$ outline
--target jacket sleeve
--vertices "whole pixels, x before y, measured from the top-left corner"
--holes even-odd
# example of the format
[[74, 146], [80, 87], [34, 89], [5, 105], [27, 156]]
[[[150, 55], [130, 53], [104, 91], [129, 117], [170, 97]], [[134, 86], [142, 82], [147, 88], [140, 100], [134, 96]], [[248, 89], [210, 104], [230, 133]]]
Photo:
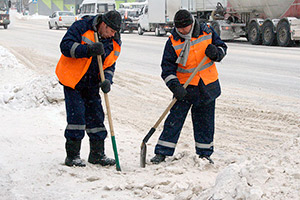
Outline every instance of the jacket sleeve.
[[60, 44], [60, 49], [62, 54], [67, 57], [76, 58], [82, 58], [87, 57], [87, 45], [85, 45], [81, 44], [82, 39], [82, 35], [89, 29], [85, 28], [87, 27], [87, 22], [84, 20], [79, 20], [73, 23], [73, 24], [68, 30], [64, 36]]
[[[108, 79], [111, 83], [112, 85], [113, 81], [113, 78], [115, 70], [116, 62], [115, 63], [111, 65], [112, 66], [106, 68], [104, 71], [105, 79]], [[105, 49], [106, 53], [105, 52], [105, 56], [104, 60], [113, 50], [113, 47], [112, 42], [109, 38], [109, 40], [105, 40], [105, 42], [103, 42], [106, 47]], [[117, 39], [116, 42], [121, 46], [122, 43], [120, 39]]]
[[180, 84], [180, 83], [177, 77], [176, 73], [178, 66], [177, 62], [176, 64], [177, 56], [177, 55], [173, 47], [170, 39], [168, 39], [165, 46], [162, 60], [161, 65], [162, 71], [161, 76], [167, 86], [169, 87], [175, 84]]
[[104, 70], [105, 79], [109, 80], [111, 84], [113, 83], [113, 79], [115, 68], [116, 63], [114, 63], [114, 64]]
[[216, 46], [218, 49], [218, 59], [215, 61], [219, 62], [224, 58], [227, 53], [227, 45], [221, 40], [219, 36], [214, 29], [210, 26], [210, 28], [212, 31], [212, 44]]

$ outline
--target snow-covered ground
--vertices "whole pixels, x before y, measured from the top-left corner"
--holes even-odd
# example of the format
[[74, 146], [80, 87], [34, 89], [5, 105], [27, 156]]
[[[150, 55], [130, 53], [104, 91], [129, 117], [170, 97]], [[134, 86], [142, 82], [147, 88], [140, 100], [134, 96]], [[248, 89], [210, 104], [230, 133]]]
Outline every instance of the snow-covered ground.
[[[63, 131], [66, 125], [64, 102], [62, 88], [58, 83], [54, 74], [41, 74], [29, 68], [15, 57], [10, 51], [0, 46], [0, 125], [1, 130], [0, 145], [0, 199], [11, 200], [70, 199], [77, 200], [94, 199], [123, 200], [141, 199], [196, 200], [219, 199], [225, 200], [236, 199], [247, 199], [251, 200], [268, 199], [274, 200], [283, 199], [300, 200], [300, 99], [234, 87], [223, 87], [223, 95], [217, 100], [216, 117], [215, 152], [212, 157], [215, 162], [213, 166], [195, 155], [190, 116], [188, 116], [174, 155], [158, 166], [150, 164], [149, 160], [153, 155], [153, 149], [163, 126], [161, 125], [148, 143], [147, 162], [146, 168], [139, 168], [140, 143], [171, 100], [171, 94], [163, 83], [160, 77], [130, 70], [118, 71], [115, 76], [113, 88], [109, 94], [118, 150], [122, 172], [117, 172], [115, 167], [102, 167], [89, 164], [84, 168], [68, 167], [63, 164], [65, 155]], [[89, 152], [87, 135], [82, 144], [81, 157], [86, 160]], [[110, 137], [107, 137], [106, 149], [108, 156], [113, 157]]]

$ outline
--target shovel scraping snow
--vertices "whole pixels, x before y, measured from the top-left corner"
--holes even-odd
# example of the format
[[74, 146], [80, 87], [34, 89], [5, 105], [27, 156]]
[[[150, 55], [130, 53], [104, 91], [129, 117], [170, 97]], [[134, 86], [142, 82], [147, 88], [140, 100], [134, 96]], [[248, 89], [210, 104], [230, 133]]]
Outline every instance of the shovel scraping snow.
[[[146, 164], [146, 158], [147, 148], [146, 144], [150, 138], [156, 130], [156, 129], [159, 125], [166, 115], [170, 110], [176, 102], [177, 100], [178, 99], [174, 98], [173, 99], [171, 102], [160, 117], [155, 124], [150, 130], [144, 138], [141, 145], [140, 160], [140, 167], [145, 168]], [[197, 73], [198, 72], [203, 70], [209, 67], [211, 65], [204, 65], [207, 59], [206, 55], [195, 69], [183, 86], [185, 88], [186, 88]]]

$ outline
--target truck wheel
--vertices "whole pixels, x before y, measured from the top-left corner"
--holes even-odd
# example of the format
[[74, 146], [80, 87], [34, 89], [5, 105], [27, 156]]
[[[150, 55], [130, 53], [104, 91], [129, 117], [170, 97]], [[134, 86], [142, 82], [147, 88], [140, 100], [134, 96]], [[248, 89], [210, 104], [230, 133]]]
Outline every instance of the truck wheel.
[[4, 26], [4, 29], [7, 29], [8, 27], [8, 25], [6, 23]]
[[261, 34], [260, 31], [259, 27], [257, 23], [253, 21], [253, 22], [250, 23], [248, 31], [248, 38], [250, 43], [254, 45], [257, 45], [262, 44]]
[[291, 39], [290, 28], [289, 24], [287, 23], [289, 22], [283, 21], [282, 22], [278, 24], [277, 29], [277, 39], [278, 45], [283, 47], [292, 46], [293, 42]]
[[55, 23], [55, 27], [57, 31], [59, 28], [59, 27], [57, 23]]
[[125, 29], [125, 26], [123, 22], [121, 25], [120, 32], [120, 33], [124, 33]]
[[160, 36], [160, 32], [158, 27], [156, 27], [155, 30], [155, 36]]
[[49, 21], [48, 23], [49, 29], [52, 29], [52, 27]]
[[139, 35], [143, 35], [144, 32], [143, 31], [141, 27], [139, 25], [138, 27], [138, 33]]
[[273, 22], [268, 21], [264, 23], [262, 29], [262, 42], [264, 45], [271, 46], [276, 45], [276, 35], [274, 31], [274, 27], [272, 23]]

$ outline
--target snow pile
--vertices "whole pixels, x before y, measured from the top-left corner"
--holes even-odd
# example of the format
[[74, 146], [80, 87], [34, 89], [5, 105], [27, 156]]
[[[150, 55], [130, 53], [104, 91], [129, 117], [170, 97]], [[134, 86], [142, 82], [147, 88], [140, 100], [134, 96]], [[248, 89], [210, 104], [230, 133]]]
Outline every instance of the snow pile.
[[62, 89], [57, 80], [52, 77], [44, 77], [40, 76], [28, 82], [23, 85], [7, 85], [3, 86], [4, 91], [0, 97], [0, 102], [6, 104], [10, 104], [17, 108], [26, 108], [37, 107], [41, 105], [45, 105], [62, 102], [64, 99]]
[[19, 63], [16, 59], [15, 56], [8, 51], [4, 48], [1, 45], [0, 48], [0, 68], [1, 70], [4, 69], [17, 67], [21, 67], [24, 68], [24, 66], [20, 64]]
[[266, 153], [266, 157], [256, 157], [258, 156], [249, 157], [247, 161], [239, 164], [235, 163], [231, 164], [222, 170], [217, 176], [215, 186], [197, 197], [200, 199], [245, 199], [253, 200], [266, 199], [293, 199], [293, 197], [299, 196], [300, 182], [300, 174], [299, 169], [300, 159], [299, 155], [300, 143], [300, 133], [293, 140], [279, 147], [284, 154], [278, 154], [278, 152], [271, 151]]
[[43, 19], [41, 20], [49, 19], [49, 16], [39, 15], [36, 13], [32, 15], [26, 14], [28, 15], [24, 15], [20, 13], [14, 13], [15, 17], [19, 19], [20, 20], [30, 20]]
[[[0, 93], [0, 104], [8, 104], [16, 108], [26, 108], [37, 107], [41, 105], [46, 105], [60, 102], [64, 100], [62, 89], [58, 82], [54, 76], [40, 76], [36, 74], [31, 70], [27, 68], [22, 64], [19, 63], [15, 56], [8, 51], [4, 48], [0, 46], [0, 68], [3, 79], [1, 80]], [[13, 81], [18, 78], [17, 82]]]

